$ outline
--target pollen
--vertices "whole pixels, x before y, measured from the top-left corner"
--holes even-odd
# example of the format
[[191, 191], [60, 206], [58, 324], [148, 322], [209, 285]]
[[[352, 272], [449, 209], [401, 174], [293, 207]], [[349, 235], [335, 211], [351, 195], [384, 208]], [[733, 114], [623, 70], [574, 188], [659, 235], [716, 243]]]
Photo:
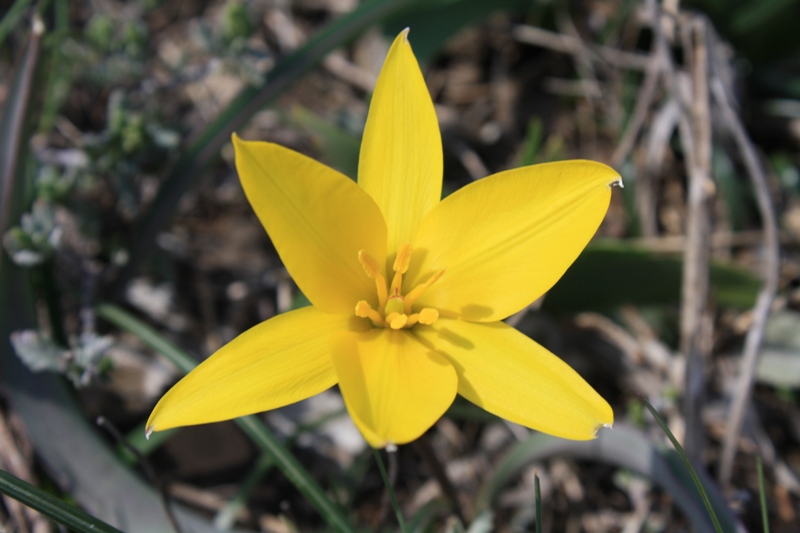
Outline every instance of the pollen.
[[438, 310], [431, 308], [423, 308], [415, 313], [413, 304], [421, 297], [425, 290], [438, 280], [444, 273], [444, 269], [435, 273], [426, 281], [416, 286], [403, 297], [402, 290], [403, 276], [408, 270], [412, 257], [412, 249], [410, 244], [406, 243], [400, 247], [392, 267], [394, 273], [391, 284], [387, 287], [386, 279], [381, 272], [382, 267], [378, 261], [364, 250], [358, 251], [358, 258], [367, 276], [375, 280], [378, 303], [378, 308], [374, 310], [367, 301], [362, 300], [357, 303], [355, 309], [356, 316], [370, 319], [374, 327], [392, 328], [396, 330], [410, 328], [417, 324], [431, 325], [440, 317]]

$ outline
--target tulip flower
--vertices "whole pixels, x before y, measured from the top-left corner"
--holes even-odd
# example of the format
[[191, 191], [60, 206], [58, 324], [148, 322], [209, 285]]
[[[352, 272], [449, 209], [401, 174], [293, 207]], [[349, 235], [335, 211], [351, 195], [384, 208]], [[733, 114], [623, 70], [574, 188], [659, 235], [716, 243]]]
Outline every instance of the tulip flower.
[[618, 173], [601, 163], [578, 160], [530, 166], [503, 172], [475, 181], [441, 200], [443, 156], [441, 138], [432, 101], [408, 40], [408, 29], [395, 39], [381, 72], [372, 99], [361, 147], [357, 183], [336, 171], [301, 154], [273, 143], [244, 141], [234, 134], [235, 161], [244, 191], [286, 267], [312, 306], [281, 314], [249, 329], [211, 356], [169, 390], [156, 406], [147, 424], [148, 432], [230, 419], [291, 404], [338, 385], [352, 419], [368, 443], [377, 449], [417, 439], [445, 413], [457, 394], [488, 411], [523, 426], [578, 441], [593, 438], [599, 428], [613, 424], [613, 413], [608, 403], [560, 358], [502, 321], [535, 301], [555, 284], [592, 238], [608, 210], [612, 185], [621, 182]]

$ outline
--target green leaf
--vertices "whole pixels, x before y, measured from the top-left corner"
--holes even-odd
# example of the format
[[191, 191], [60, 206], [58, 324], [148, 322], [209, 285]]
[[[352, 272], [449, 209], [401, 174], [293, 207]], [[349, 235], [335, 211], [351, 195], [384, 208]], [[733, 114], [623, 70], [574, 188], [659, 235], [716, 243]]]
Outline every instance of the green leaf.
[[32, 2], [32, 0], [17, 0], [7, 11], [0, 20], [0, 45], [2, 45], [4, 40], [19, 22], [22, 18], [26, 9]]
[[717, 516], [714, 507], [709, 498], [704, 486], [692, 464], [682, 447], [677, 440], [666, 424], [653, 407], [643, 396], [639, 396], [640, 400], [651, 413], [658, 423], [661, 428], [669, 439], [685, 464], [699, 493], [713, 523], [717, 533], [724, 533]]
[[321, 160], [328, 163], [333, 167], [352, 179], [357, 177], [360, 146], [360, 139], [355, 135], [318, 116], [302, 106], [296, 105], [291, 110], [291, 117], [295, 123], [310, 133], [318, 143], [321, 154]]
[[36, 510], [55, 521], [76, 531], [88, 533], [122, 533], [121, 531], [68, 504], [56, 497], [4, 471], [0, 470], [0, 492], [7, 495]]
[[[693, 529], [700, 533], [709, 533], [715, 530], [704, 507], [699, 502], [700, 496], [691, 480], [686, 468], [673, 450], [665, 450], [655, 445], [640, 431], [620, 424], [611, 430], [601, 430], [594, 441], [570, 441], [539, 433], [535, 433], [509, 450], [502, 458], [492, 474], [484, 483], [479, 492], [476, 503], [477, 512], [491, 508], [503, 488], [522, 473], [526, 465], [556, 457], [563, 457], [593, 461], [626, 469], [646, 477], [665, 491], [693, 525]], [[728, 508], [725, 500], [702, 471], [699, 475], [725, 532], [738, 531], [737, 520]]]
[[[675, 304], [679, 302], [682, 279], [682, 258], [657, 254], [630, 244], [605, 242], [591, 245], [582, 253], [557, 284], [548, 292], [543, 305], [544, 310], [556, 313], [566, 313], [593, 310], [606, 311], [625, 304], [646, 305]], [[711, 290], [716, 306], [746, 309], [754, 305], [761, 284], [757, 278], [745, 270], [730, 264], [714, 263], [711, 270]]]

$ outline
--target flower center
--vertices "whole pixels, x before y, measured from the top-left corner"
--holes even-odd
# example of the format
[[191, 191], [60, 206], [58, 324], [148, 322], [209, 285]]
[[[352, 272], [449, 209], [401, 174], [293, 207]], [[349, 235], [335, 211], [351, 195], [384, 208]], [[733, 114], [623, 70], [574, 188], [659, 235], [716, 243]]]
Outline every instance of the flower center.
[[374, 309], [364, 299], [358, 302], [355, 309], [355, 313], [358, 317], [369, 318], [376, 327], [388, 327], [396, 329], [410, 328], [418, 323], [425, 324], [433, 324], [439, 317], [438, 310], [431, 308], [424, 308], [414, 314], [412, 308], [413, 304], [424, 292], [431, 285], [443, 275], [444, 269], [440, 270], [424, 283], [417, 286], [404, 296], [401, 294], [403, 274], [407, 272], [411, 258], [411, 247], [408, 243], [401, 246], [393, 265], [394, 276], [391, 285], [387, 288], [386, 280], [381, 273], [382, 266], [363, 249], [358, 252], [359, 259], [367, 275], [375, 280], [379, 304], [378, 309]]

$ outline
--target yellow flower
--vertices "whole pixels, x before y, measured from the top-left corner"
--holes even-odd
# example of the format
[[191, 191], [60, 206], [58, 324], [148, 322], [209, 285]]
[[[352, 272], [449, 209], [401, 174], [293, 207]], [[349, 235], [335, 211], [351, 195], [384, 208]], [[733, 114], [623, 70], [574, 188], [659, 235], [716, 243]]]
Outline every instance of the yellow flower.
[[610, 167], [587, 161], [558, 162], [505, 171], [470, 184], [441, 201], [443, 147], [433, 105], [405, 32], [398, 35], [389, 52], [373, 95], [360, 154], [358, 183], [308, 157], [272, 143], [243, 141], [234, 135], [236, 162], [244, 191], [292, 277], [314, 306], [281, 314], [241, 334], [177, 383], [159, 402], [148, 420], [148, 431], [219, 421], [281, 407], [317, 394], [338, 383], [349, 413], [368, 443], [376, 448], [413, 441], [430, 428], [450, 406], [457, 393], [500, 417], [549, 434], [577, 440], [592, 439], [599, 427], [612, 425], [613, 413], [607, 402], [558, 357], [502, 321], [546, 292], [561, 276], [593, 236], [608, 209], [611, 185], [621, 179]]

